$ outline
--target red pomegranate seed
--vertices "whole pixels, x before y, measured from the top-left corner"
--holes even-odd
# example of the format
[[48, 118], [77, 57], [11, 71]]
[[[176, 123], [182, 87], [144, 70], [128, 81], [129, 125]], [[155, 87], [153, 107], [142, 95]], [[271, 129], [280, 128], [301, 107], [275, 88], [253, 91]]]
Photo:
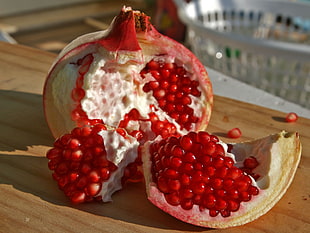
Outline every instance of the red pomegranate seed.
[[148, 69], [152, 70], [156, 70], [159, 69], [160, 65], [159, 67], [159, 63], [153, 60], [152, 60], [148, 63], [146, 64], [148, 65], [146, 65]]
[[74, 88], [72, 91], [71, 96], [74, 101], [80, 101], [84, 98], [85, 94], [85, 91], [81, 88]]
[[252, 156], [251, 156], [247, 158], [246, 158], [243, 163], [244, 167], [251, 169], [252, 169], [256, 168], [259, 164], [256, 158]]
[[227, 166], [229, 168], [231, 168], [234, 164], [234, 160], [232, 158], [228, 157], [224, 157], [224, 162], [226, 167]]
[[287, 114], [285, 118], [285, 121], [289, 123], [292, 123], [297, 121], [298, 119], [298, 115], [296, 114], [297, 113], [291, 112]]
[[72, 195], [70, 199], [71, 199], [72, 203], [76, 204], [81, 203], [83, 203], [85, 201], [86, 195], [85, 193], [80, 191], [81, 192], [77, 192]]
[[181, 166], [183, 161], [182, 160], [180, 157], [171, 157], [170, 162], [171, 167], [176, 169], [180, 167]]
[[101, 188], [101, 184], [99, 183], [92, 183], [86, 186], [88, 187], [86, 188], [88, 196], [92, 196], [93, 197], [95, 196], [100, 192]]
[[194, 195], [193, 191], [189, 188], [186, 188], [180, 191], [180, 193], [181, 197], [185, 199], [189, 199], [193, 197]]
[[227, 205], [228, 203], [228, 210], [232, 211], [233, 212], [237, 211], [239, 209], [240, 205], [237, 201], [232, 200], [228, 200]]
[[180, 201], [180, 197], [175, 193], [168, 193], [170, 194], [166, 194], [165, 197], [167, 202], [172, 205], [175, 206], [179, 205], [181, 200]]
[[228, 137], [231, 138], [236, 139], [240, 137], [241, 137], [242, 134], [240, 129], [238, 128], [234, 128], [230, 130], [229, 130], [227, 134]]
[[167, 193], [169, 190], [169, 189], [166, 179], [163, 177], [158, 177], [157, 183], [159, 190], [163, 192], [163, 193]]
[[227, 190], [227, 194], [231, 199], [235, 200], [239, 199], [239, 191], [235, 189], [229, 189], [231, 190]]
[[234, 180], [232, 179], [225, 179], [223, 182], [224, 188], [226, 191], [232, 189], [234, 186]]
[[205, 189], [205, 183], [201, 182], [197, 182], [199, 183], [194, 183], [192, 186], [193, 193], [196, 194], [203, 194]]
[[228, 217], [232, 214], [231, 213], [229, 210], [225, 209], [223, 210], [221, 210], [220, 213], [222, 217]]
[[198, 133], [198, 142], [200, 142], [202, 144], [208, 143], [210, 140], [210, 136], [207, 132], [201, 131], [199, 132]]
[[182, 199], [180, 204], [181, 206], [184, 210], [188, 210], [192, 209], [194, 204], [192, 200], [190, 199]]
[[192, 182], [194, 183], [198, 183], [198, 182], [202, 181], [203, 176], [203, 172], [200, 170], [194, 170], [192, 174], [191, 173], [192, 178]]
[[212, 217], [216, 217], [218, 215], [219, 211], [218, 210], [210, 209], [209, 211], [209, 215]]
[[177, 191], [181, 188], [181, 184], [179, 180], [170, 179], [169, 181], [168, 179], [168, 184], [170, 192], [171, 191]]
[[184, 162], [187, 162], [192, 163], [196, 161], [196, 157], [195, 154], [191, 152], [188, 152], [184, 154], [183, 158]]
[[203, 147], [201, 153], [205, 155], [211, 155], [209, 156], [213, 155], [214, 151], [215, 153], [216, 147], [216, 143], [211, 141], [203, 145]]
[[164, 174], [167, 178], [174, 179], [178, 178], [178, 171], [171, 168], [167, 168], [166, 170], [165, 168]]
[[245, 202], [252, 200], [251, 199], [251, 194], [250, 193], [246, 191], [243, 191], [239, 193], [239, 196], [240, 200], [244, 201]]
[[220, 210], [224, 210], [227, 206], [227, 201], [223, 200], [225, 199], [219, 198], [216, 200], [215, 207], [215, 209]]
[[208, 194], [204, 196], [202, 204], [203, 204], [203, 206], [209, 209], [213, 208], [215, 205], [216, 201], [216, 197], [212, 194]]
[[249, 190], [249, 193], [252, 195], [258, 195], [259, 191], [257, 187], [253, 186], [251, 186]]
[[210, 176], [214, 176], [216, 171], [216, 168], [212, 166], [207, 166], [205, 169], [206, 173]]
[[184, 154], [184, 152], [181, 147], [177, 146], [173, 146], [171, 150], [171, 154], [174, 156], [178, 157], [182, 157]]

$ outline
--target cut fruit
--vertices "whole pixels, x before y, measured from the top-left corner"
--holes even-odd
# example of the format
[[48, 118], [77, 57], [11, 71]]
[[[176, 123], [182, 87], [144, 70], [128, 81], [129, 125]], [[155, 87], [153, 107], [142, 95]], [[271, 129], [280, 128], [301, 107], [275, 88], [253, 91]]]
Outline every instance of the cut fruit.
[[149, 21], [149, 16], [125, 6], [120, 13], [113, 21], [108, 30], [85, 35], [78, 38], [69, 44], [58, 56], [47, 77], [44, 89], [44, 111], [49, 128], [54, 136], [58, 137], [70, 131], [73, 127], [102, 123], [114, 127], [124, 128], [131, 135], [143, 142], [154, 138], [158, 135], [164, 137], [183, 134], [189, 131], [195, 131], [205, 129], [209, 121], [213, 102], [213, 96], [211, 84], [205, 68], [200, 62], [186, 47], [156, 31]]
[[[57, 182], [60, 189], [67, 195], [73, 204], [97, 200], [101, 200], [105, 202], [111, 201], [111, 197], [114, 192], [121, 189], [126, 179], [138, 176], [139, 171], [132, 168], [137, 166], [137, 152], [139, 143], [136, 139], [126, 134], [125, 130], [108, 128], [103, 123], [90, 126], [85, 126], [80, 128], [76, 127], [69, 133], [62, 136], [55, 141], [53, 147], [48, 151], [46, 156], [49, 160], [48, 166], [53, 172], [53, 177]], [[135, 172], [127, 174], [127, 170]], [[143, 176], [140, 172], [140, 178]]]
[[[191, 133], [185, 136], [168, 138], [146, 143], [143, 148], [143, 166], [148, 198], [154, 205], [173, 216], [185, 222], [200, 226], [215, 228], [224, 228], [241, 225], [253, 221], [271, 209], [280, 199], [284, 194], [292, 181], [301, 156], [301, 146], [298, 134], [283, 132], [252, 141], [233, 144], [226, 144], [217, 140], [213, 142], [205, 132]], [[171, 151], [179, 147], [182, 151], [178, 156]], [[192, 138], [191, 143], [183, 143], [189, 141], [188, 137]]]

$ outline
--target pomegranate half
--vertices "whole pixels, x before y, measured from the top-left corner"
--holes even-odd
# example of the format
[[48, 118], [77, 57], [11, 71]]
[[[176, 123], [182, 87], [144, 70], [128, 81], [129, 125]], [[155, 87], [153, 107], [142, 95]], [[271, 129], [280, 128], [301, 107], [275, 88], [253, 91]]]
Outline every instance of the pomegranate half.
[[205, 68], [189, 50], [177, 42], [159, 33], [152, 25], [146, 15], [129, 7], [124, 7], [107, 30], [84, 35], [74, 40], [59, 54], [46, 79], [43, 96], [45, 117], [52, 133], [55, 137], [59, 137], [75, 127], [103, 123], [110, 126], [124, 128], [131, 135], [142, 141], [153, 139], [158, 135], [165, 136], [183, 134], [189, 131], [196, 131], [206, 128], [209, 121], [213, 102], [213, 96], [211, 84]]
[[221, 228], [242, 225], [254, 220], [269, 211], [280, 199], [284, 194], [292, 181], [301, 156], [301, 146], [298, 134], [285, 131], [256, 140], [233, 144], [226, 144], [213, 135], [203, 132], [191, 132], [180, 137], [173, 136], [163, 139], [158, 139], [153, 142], [147, 142], [143, 147], [143, 167], [148, 199], [156, 206], [173, 216], [185, 222], [204, 227]]

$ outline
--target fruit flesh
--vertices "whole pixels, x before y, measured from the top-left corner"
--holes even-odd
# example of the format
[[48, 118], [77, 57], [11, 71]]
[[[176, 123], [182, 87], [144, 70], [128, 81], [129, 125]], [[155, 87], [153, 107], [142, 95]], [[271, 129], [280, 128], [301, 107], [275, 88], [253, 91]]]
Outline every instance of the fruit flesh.
[[[284, 131], [278, 134], [271, 135], [265, 138], [238, 144], [233, 144], [232, 153], [236, 154], [236, 162], [242, 161], [251, 156], [255, 156], [259, 164], [253, 171], [261, 176], [255, 183], [253, 178], [253, 184], [256, 184], [259, 190], [258, 194], [253, 196], [251, 200], [247, 202], [241, 202], [238, 211], [232, 211], [230, 216], [224, 216], [202, 209], [197, 205], [193, 205], [191, 209], [187, 210], [181, 207], [181, 205], [175, 206], [168, 204], [165, 196], [154, 181], [150, 172], [153, 166], [152, 162], [148, 156], [144, 157], [144, 169], [148, 198], [152, 203], [164, 211], [179, 219], [192, 224], [201, 226], [217, 228], [224, 228], [241, 225], [250, 222], [264, 214], [274, 206], [284, 194], [292, 181], [300, 159], [301, 151], [301, 145], [297, 133], [288, 133]], [[149, 145], [146, 145], [143, 149], [145, 153], [149, 153], [148, 151]]]

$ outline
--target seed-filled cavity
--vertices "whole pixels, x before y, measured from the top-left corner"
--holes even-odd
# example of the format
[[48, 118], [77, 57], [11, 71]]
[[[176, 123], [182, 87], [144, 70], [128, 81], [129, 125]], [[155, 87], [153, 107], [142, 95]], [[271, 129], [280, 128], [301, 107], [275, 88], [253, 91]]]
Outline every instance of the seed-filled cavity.
[[77, 61], [76, 64], [79, 68], [78, 69], [78, 75], [79, 75], [76, 80], [76, 85], [73, 89], [71, 93], [71, 97], [74, 102], [75, 102], [75, 106], [73, 110], [71, 112], [71, 119], [77, 123], [77, 126], [81, 127], [87, 125], [93, 125], [99, 123], [103, 123], [102, 120], [96, 119], [88, 119], [88, 117], [84, 110], [82, 109], [81, 102], [85, 95], [85, 92], [83, 88], [84, 78], [84, 76], [88, 71], [92, 63], [94, 58], [92, 54], [88, 54], [82, 58]]
[[[151, 172], [153, 181], [157, 184], [158, 189], [163, 193], [167, 202], [171, 205], [177, 206], [179, 205], [185, 210], [192, 209], [194, 205], [198, 205], [199, 209], [202, 211], [208, 210], [210, 216], [214, 216], [220, 215], [224, 217], [228, 217], [234, 212], [238, 211], [242, 202], [246, 202], [251, 200], [253, 196], [258, 195], [259, 189], [252, 184], [252, 180], [246, 172], [239, 168], [235, 167], [233, 159], [225, 156], [224, 148], [219, 144], [219, 140], [216, 136], [203, 132], [190, 132], [189, 134], [179, 137], [170, 137], [153, 143], [150, 147], [152, 166]], [[245, 161], [246, 168], [255, 168], [258, 164], [252, 157]]]
[[191, 130], [193, 124], [198, 122], [198, 118], [191, 107], [192, 97], [198, 97], [202, 94], [198, 88], [200, 82], [190, 79], [190, 73], [187, 72], [183, 66], [179, 66], [175, 63], [170, 63], [158, 62], [152, 59], [140, 73], [143, 78], [149, 73], [155, 80], [147, 82], [142, 89], [146, 92], [152, 91], [153, 95], [158, 102], [160, 108], [166, 112], [171, 117], [177, 121], [175, 122], [180, 123], [181, 129]]
[[[197, 81], [192, 81], [187, 77], [185, 69], [181, 67], [177, 67], [174, 63], [169, 63], [163, 64], [151, 60], [141, 72], [141, 74], [148, 72], [156, 79], [147, 83], [143, 88], [145, 92], [153, 91], [153, 95], [158, 102], [159, 107], [163, 109], [174, 119], [181, 124], [181, 128], [191, 129], [193, 123], [198, 122], [198, 117], [195, 117], [193, 113], [193, 109], [189, 107], [192, 101], [189, 95], [191, 92], [182, 91], [182, 89], [191, 89], [195, 87], [197, 91], [198, 83]], [[81, 104], [81, 100], [85, 97], [85, 92], [83, 88], [84, 78], [85, 75], [88, 71], [94, 59], [93, 54], [88, 54], [75, 63], [78, 67], [78, 76], [76, 80], [76, 84], [71, 93], [71, 99], [75, 102], [73, 110], [71, 112], [71, 119], [76, 122], [77, 126], [81, 127], [87, 125], [101, 124], [106, 123], [101, 119], [89, 119]], [[141, 117], [139, 111], [135, 108], [131, 109], [120, 121], [118, 126], [127, 130], [129, 134], [139, 140], [143, 140], [145, 137], [143, 130], [139, 129], [133, 131], [127, 127], [133, 122], [150, 121], [151, 129], [156, 135], [160, 135], [164, 138], [171, 135], [176, 135], [177, 133], [175, 125], [166, 119], [160, 121], [156, 113], [151, 109], [155, 106], [150, 106], [150, 112], [147, 117]], [[197, 92], [197, 97], [201, 94]], [[185, 87], [190, 84], [189, 88]]]

